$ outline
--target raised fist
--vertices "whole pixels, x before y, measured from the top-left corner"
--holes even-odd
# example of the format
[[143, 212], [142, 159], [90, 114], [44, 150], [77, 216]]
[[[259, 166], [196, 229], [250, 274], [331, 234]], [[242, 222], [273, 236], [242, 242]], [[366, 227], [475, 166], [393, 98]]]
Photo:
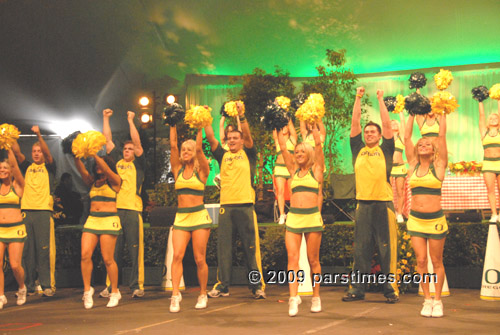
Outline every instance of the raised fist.
[[113, 111], [110, 109], [104, 109], [103, 112], [103, 116], [105, 117], [109, 117], [113, 115]]
[[382, 99], [384, 94], [384, 91], [379, 89], [377, 91], [377, 97], [378, 99]]
[[363, 96], [365, 92], [365, 88], [363, 87], [358, 87], [356, 90], [356, 94], [362, 96]]
[[40, 134], [40, 130], [38, 125], [34, 125], [31, 129], [35, 134]]
[[128, 111], [127, 114], [127, 120], [129, 120], [129, 121], [134, 119], [135, 115], [135, 113], [131, 111]]

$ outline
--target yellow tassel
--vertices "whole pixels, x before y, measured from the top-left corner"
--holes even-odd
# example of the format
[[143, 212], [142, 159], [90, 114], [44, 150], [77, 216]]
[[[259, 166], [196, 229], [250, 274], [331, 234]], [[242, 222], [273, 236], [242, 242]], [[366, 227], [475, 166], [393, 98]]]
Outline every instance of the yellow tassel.
[[290, 100], [288, 97], [282, 96], [280, 96], [275, 99], [275, 100], [281, 108], [282, 109], [286, 111], [288, 111], [290, 106], [291, 101]]
[[19, 137], [20, 133], [18, 129], [13, 125], [8, 124], [4, 123], [4, 124], [0, 125], [0, 149], [2, 149], [9, 150], [15, 142]]
[[90, 131], [78, 135], [73, 142], [72, 147], [73, 154], [78, 158], [87, 158], [96, 155], [102, 148], [106, 143], [106, 139], [104, 135], [97, 131]]
[[438, 89], [443, 90], [447, 88], [451, 83], [453, 79], [453, 77], [450, 71], [442, 69], [434, 76], [434, 80]]
[[490, 98], [497, 100], [500, 100], [500, 83], [494, 85], [490, 88], [489, 93]]
[[211, 124], [213, 119], [211, 115], [211, 108], [203, 106], [191, 106], [191, 109], [186, 111], [185, 119], [185, 123], [187, 124], [192, 128], [200, 129], [205, 127]]
[[319, 122], [321, 120], [325, 113], [324, 100], [321, 94], [317, 93], [314, 93], [309, 95], [305, 102], [299, 108], [296, 112], [296, 117], [300, 120], [311, 124]]
[[402, 95], [398, 94], [396, 97], [396, 105], [394, 110], [393, 113], [397, 114], [401, 113], [404, 109], [405, 105], [405, 99]]
[[433, 96], [431, 100], [431, 106], [433, 114], [445, 114], [443, 113], [449, 114], [455, 111], [457, 107], [459, 107], [457, 100], [452, 94], [446, 91], [439, 91], [441, 92], [436, 92]]

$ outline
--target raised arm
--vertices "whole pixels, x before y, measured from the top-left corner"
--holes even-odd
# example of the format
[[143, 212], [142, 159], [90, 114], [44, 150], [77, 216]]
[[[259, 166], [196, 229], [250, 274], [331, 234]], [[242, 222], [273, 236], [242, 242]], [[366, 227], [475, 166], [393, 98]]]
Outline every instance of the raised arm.
[[360, 134], [361, 132], [361, 100], [365, 92], [365, 91], [364, 87], [358, 87], [356, 91], [355, 104], [354, 102], [351, 124], [351, 128], [350, 137], [354, 137]]
[[242, 131], [240, 118], [238, 114], [236, 117], [237, 123], [237, 128], [240, 132]]
[[8, 157], [9, 163], [11, 167], [12, 175], [14, 178], [14, 185], [13, 185], [18, 196], [22, 197], [24, 189], [25, 183], [24, 177], [23, 176], [20, 170], [15, 156], [12, 150], [8, 150]]
[[90, 187], [93, 183], [94, 182], [94, 178], [89, 174], [83, 163], [79, 158], [73, 157], [74, 159], [75, 164], [76, 168], [80, 174], [85, 184]]
[[321, 143], [323, 143], [325, 141], [326, 137], [326, 129], [321, 119], [318, 124], [318, 126], [320, 134]]
[[208, 125], [208, 126], [204, 128], [205, 132], [205, 135], [211, 147], [211, 151], [213, 152], [218, 147], [219, 143], [215, 137], [213, 129], [211, 125]]
[[289, 132], [289, 136], [292, 141], [292, 142], [295, 146], [297, 143], [297, 133], [295, 129], [295, 127], [292, 121], [293, 120], [289, 120], [288, 127]]
[[121, 179], [119, 175], [112, 170], [104, 160], [100, 157], [96, 155], [94, 156], [93, 156], [97, 165], [107, 177], [108, 180], [113, 187], [114, 190], [118, 192], [121, 186]]
[[400, 112], [399, 114], [400, 118], [400, 122], [399, 133], [400, 138], [404, 140], [405, 130], [406, 124], [405, 126], [405, 121], [404, 112]]
[[181, 161], [180, 163], [178, 144], [177, 137], [177, 133], [176, 126], [171, 124], [170, 129], [170, 160], [172, 171], [174, 175], [174, 178], [177, 179], [177, 175], [181, 167]]
[[296, 167], [292, 156], [288, 151], [286, 147], [286, 142], [283, 135], [281, 131], [277, 131], [276, 130], [278, 143], [284, 160], [286, 166], [289, 172], [290, 176], [293, 176], [295, 172]]
[[448, 161], [448, 156], [446, 138], [446, 114], [441, 114], [439, 122], [439, 134], [436, 143], [437, 144], [438, 156], [436, 160], [436, 164], [438, 176], [442, 181], [444, 179], [445, 171], [447, 167]]
[[53, 158], [48, 147], [46, 143], [41, 135], [38, 125], [34, 125], [31, 130], [37, 135], [38, 141], [40, 143], [40, 147], [44, 156], [46, 162], [50, 164], [54, 163], [53, 162]]
[[485, 114], [484, 110], [484, 106], [483, 102], [479, 102], [479, 128], [481, 136], [482, 139], [486, 134], [487, 130], [487, 128]]
[[221, 116], [219, 127], [219, 135], [221, 144], [224, 145], [225, 143], [225, 116]]
[[17, 141], [15, 141], [12, 146], [12, 150], [14, 154], [18, 164], [20, 164], [24, 162], [25, 160], [25, 155], [21, 152], [20, 147]]
[[321, 135], [319, 127], [315, 125], [312, 132], [315, 143], [315, 152], [313, 169], [314, 175], [317, 181], [321, 183], [323, 181], [324, 163], [324, 155], [322, 146]]
[[244, 146], [247, 148], [252, 148], [253, 146], [253, 141], [248, 123], [245, 118], [243, 110], [243, 106], [238, 101], [237, 106], [237, 107], [239, 115], [239, 121], [241, 125], [241, 130], [243, 134]]
[[135, 113], [131, 111], [127, 111], [127, 118], [129, 125], [131, 139], [134, 145], [134, 152], [135, 156], [140, 157], [143, 153], [143, 149], [141, 143], [140, 137], [134, 122]]
[[300, 134], [303, 142], [305, 140], [307, 136], [307, 131], [308, 133], [306, 122], [301, 120], [300, 123]]
[[415, 116], [410, 114], [408, 121], [406, 124], [404, 139], [405, 151], [408, 162], [409, 163], [411, 168], [415, 167], [417, 162], [416, 163], [416, 158], [414, 152], [414, 145], [412, 141], [413, 124], [414, 122]]
[[384, 94], [383, 90], [378, 89], [380, 90], [377, 90], [377, 97], [379, 104], [380, 114], [382, 125], [382, 134], [385, 139], [390, 139], [394, 137], [393, 134], [390, 117], [387, 108], [383, 99], [383, 94]]
[[106, 139], [106, 151], [108, 154], [112, 151], [115, 146], [112, 140], [112, 134], [110, 126], [109, 120], [113, 113], [114, 112], [110, 109], [104, 109], [103, 112], [103, 133]]
[[203, 183], [204, 182], [205, 183], [207, 179], [210, 172], [209, 162], [208, 161], [203, 151], [203, 143], [202, 129], [198, 129], [198, 131], [196, 139], [196, 155], [199, 165], [199, 175]]

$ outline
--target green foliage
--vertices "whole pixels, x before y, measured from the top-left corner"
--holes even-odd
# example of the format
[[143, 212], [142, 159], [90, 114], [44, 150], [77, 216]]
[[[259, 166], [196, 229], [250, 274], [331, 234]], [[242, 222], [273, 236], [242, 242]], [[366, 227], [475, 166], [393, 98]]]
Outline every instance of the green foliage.
[[[343, 141], [349, 136], [349, 131], [352, 113], [356, 92], [355, 90], [357, 81], [356, 75], [350, 70], [344, 67], [346, 60], [346, 50], [342, 49], [338, 51], [326, 49], [326, 55], [328, 63], [327, 66], [317, 66], [318, 76], [303, 84], [302, 91], [307, 95], [314, 93], [322, 93], [325, 103], [325, 115], [323, 120], [327, 133], [324, 145], [325, 163], [329, 169], [327, 169], [328, 173], [339, 173], [338, 166], [341, 166], [339, 150], [335, 143]], [[365, 106], [371, 105], [366, 94], [363, 101], [362, 113], [366, 113]]]
[[260, 241], [261, 252], [262, 260], [262, 269], [287, 269], [287, 254], [285, 244], [285, 229], [282, 225], [277, 227], [270, 227], [266, 228]]
[[320, 263], [325, 266], [339, 266], [350, 267], [352, 263], [354, 238], [354, 225], [350, 224], [334, 224], [332, 225], [326, 225], [322, 235], [322, 238], [320, 250]]
[[[251, 74], [244, 75], [241, 79], [244, 83], [238, 97], [230, 96], [230, 100], [239, 99], [243, 101], [245, 105], [245, 115], [249, 124], [254, 144], [258, 150], [257, 172], [256, 176], [257, 182], [257, 196], [260, 201], [263, 197], [263, 185], [270, 182], [272, 178], [272, 172], [264, 168], [270, 161], [275, 159], [274, 155], [274, 143], [271, 132], [266, 131], [262, 125], [261, 118], [264, 114], [265, 107], [277, 97], [282, 96], [293, 97], [295, 88], [290, 78], [289, 73], [284, 71], [280, 68], [276, 67], [274, 74], [267, 74], [264, 70], [256, 68]], [[239, 80], [235, 78], [233, 81]]]

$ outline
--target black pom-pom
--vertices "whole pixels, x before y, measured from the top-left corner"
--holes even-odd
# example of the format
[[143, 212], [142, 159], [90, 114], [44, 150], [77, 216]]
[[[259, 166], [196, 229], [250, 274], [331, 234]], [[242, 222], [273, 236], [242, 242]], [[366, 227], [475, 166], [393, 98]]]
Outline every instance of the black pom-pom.
[[479, 102], [481, 102], [489, 98], [489, 91], [487, 87], [483, 85], [482, 85], [472, 89], [471, 92], [473, 96], [473, 98]]
[[279, 130], [288, 125], [289, 120], [288, 113], [284, 110], [276, 103], [272, 102], [267, 105], [264, 112], [264, 116], [261, 118], [261, 122], [263, 123], [266, 130], [270, 131], [275, 129]]
[[180, 121], [184, 119], [185, 113], [184, 109], [183, 108], [180, 104], [174, 103], [169, 105], [164, 109], [164, 124], [173, 125], [177, 124]]
[[388, 111], [390, 112], [394, 111], [394, 110], [396, 106], [397, 101], [396, 97], [392, 96], [386, 96], [388, 97], [384, 97], [384, 102]]
[[73, 155], [72, 148], [72, 144], [74, 140], [81, 132], [80, 131], [76, 131], [64, 138], [62, 142], [61, 141], [62, 149], [64, 154], [69, 154]]
[[290, 106], [294, 111], [298, 110], [299, 107], [304, 103], [307, 98], [307, 97], [304, 93], [300, 93], [291, 101]]
[[409, 113], [411, 115], [423, 115], [427, 114], [431, 111], [431, 107], [430, 100], [426, 97], [418, 93], [414, 92], [405, 98], [405, 108]]
[[416, 89], [424, 87], [426, 84], [427, 78], [426, 80], [425, 74], [424, 74], [420, 72], [415, 72], [411, 74], [409, 80], [410, 83], [409, 88], [411, 89], [416, 88]]
[[225, 104], [227, 103], [225, 103], [221, 106], [220, 113], [220, 114], [226, 118], [229, 118], [229, 116], [225, 111]]

